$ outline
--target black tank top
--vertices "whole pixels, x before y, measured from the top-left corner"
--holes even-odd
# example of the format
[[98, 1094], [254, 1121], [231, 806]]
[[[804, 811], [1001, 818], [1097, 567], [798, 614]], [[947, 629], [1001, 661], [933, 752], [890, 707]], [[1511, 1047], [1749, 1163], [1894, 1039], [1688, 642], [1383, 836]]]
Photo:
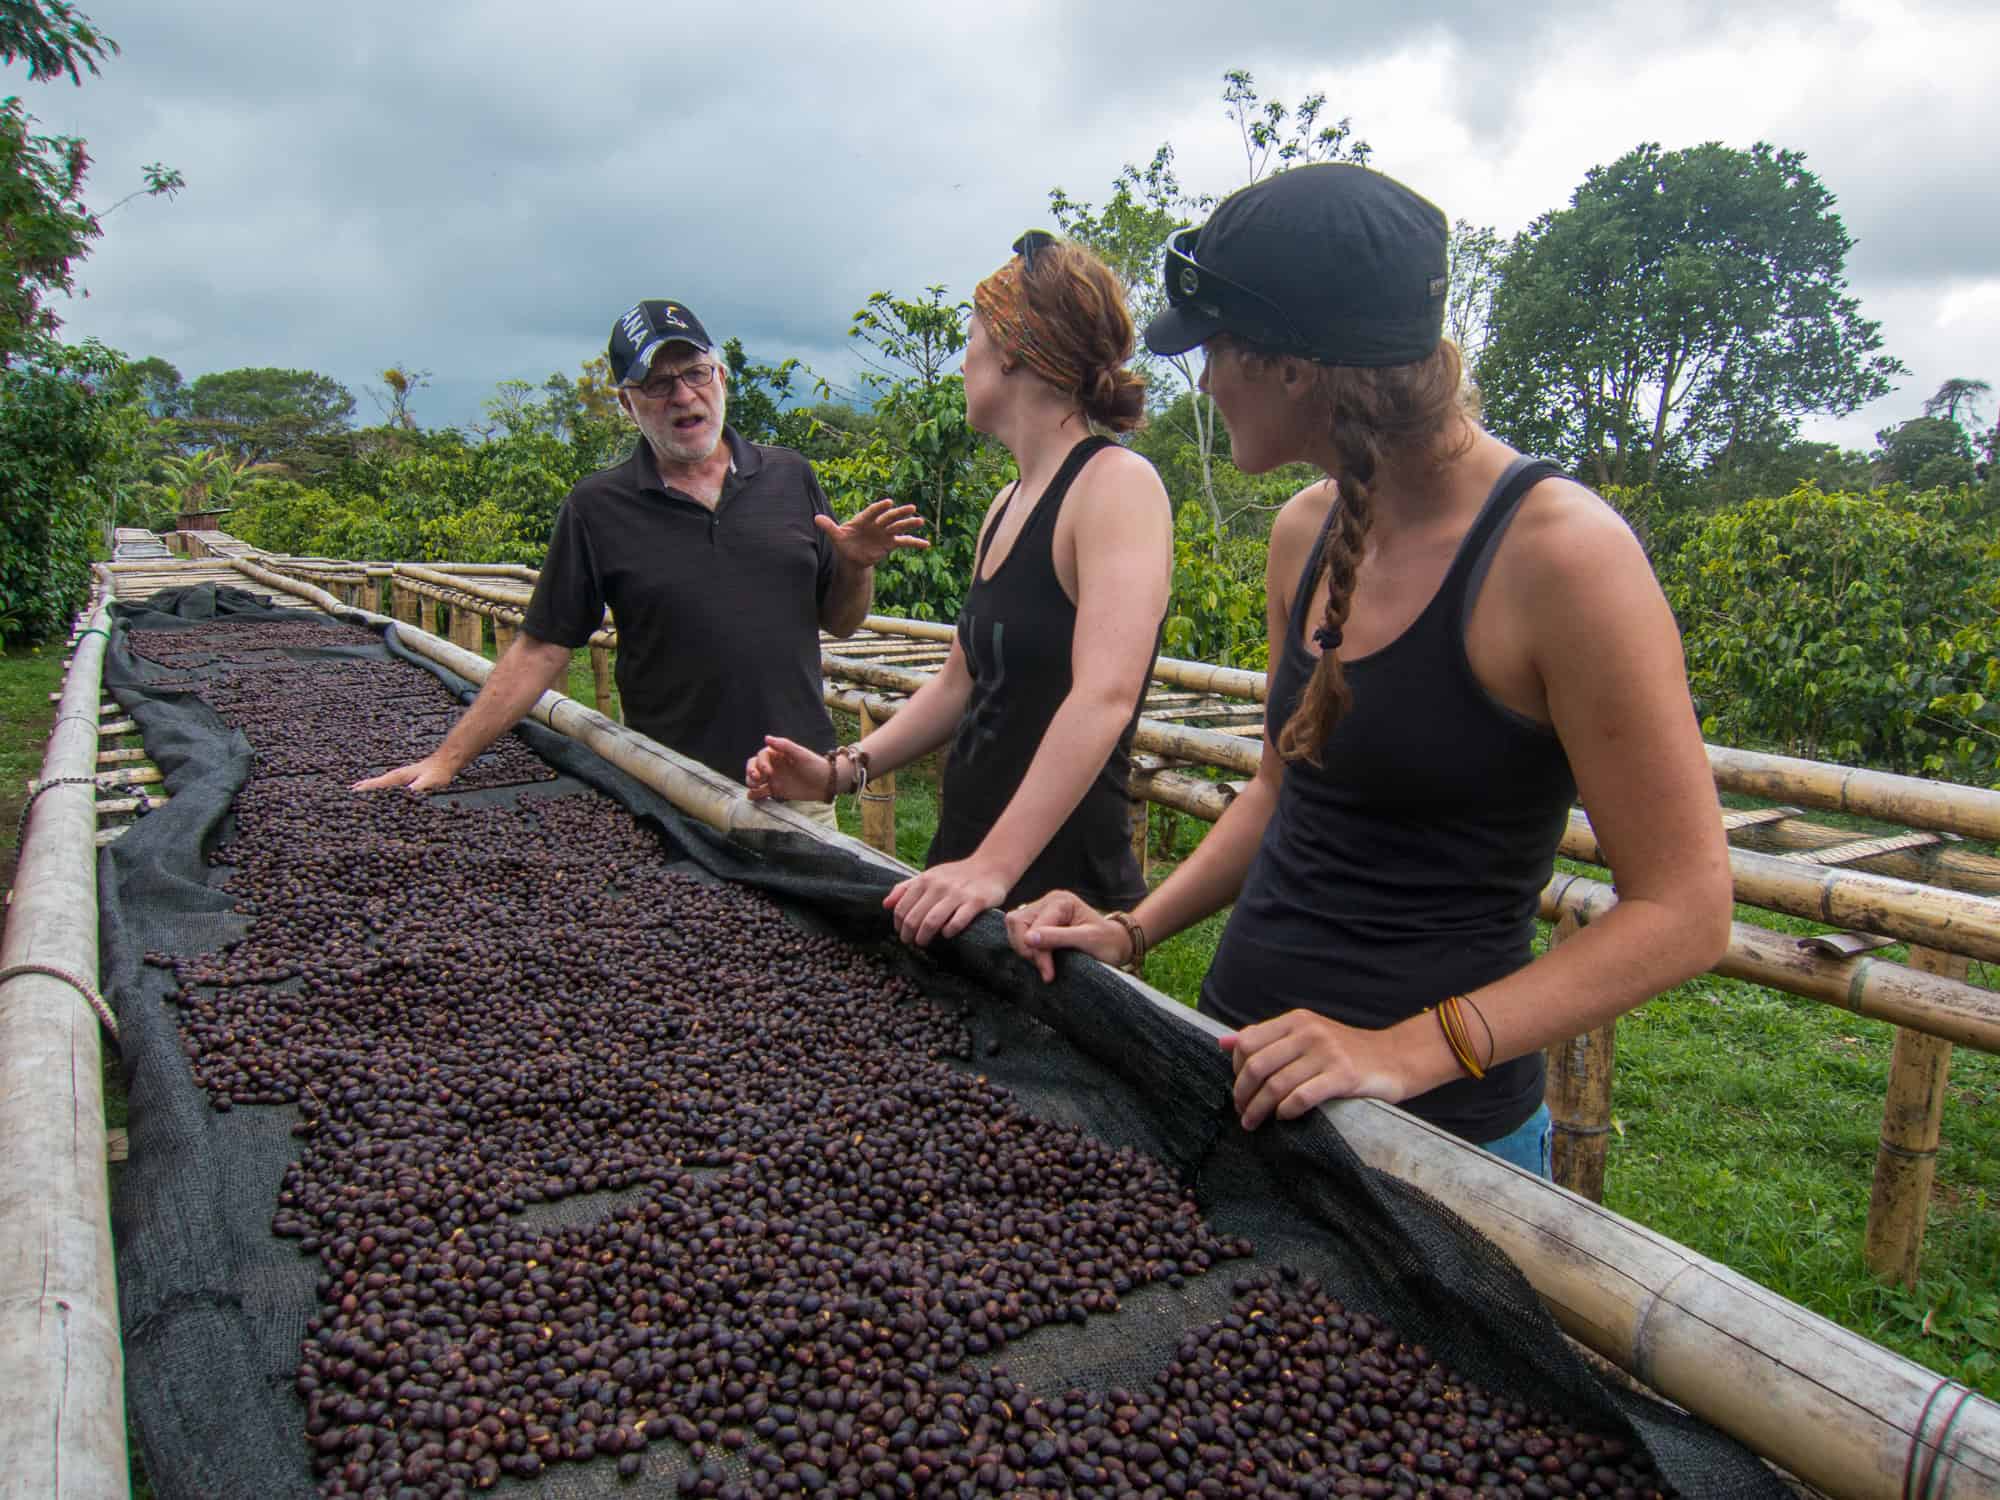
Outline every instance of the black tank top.
[[[1279, 799], [1202, 989], [1200, 1010], [1238, 1028], [1300, 1007], [1349, 1024], [1379, 1030], [1443, 998], [1493, 982], [1529, 963], [1537, 909], [1576, 790], [1567, 756], [1553, 731], [1498, 704], [1478, 681], [1465, 651], [1465, 624], [1497, 545], [1528, 489], [1558, 470], [1520, 458], [1503, 475], [1464, 539], [1435, 597], [1404, 634], [1378, 652], [1345, 664], [1353, 702], [1322, 748], [1322, 765], [1288, 764]], [[1411, 1112], [1474, 1143], [1498, 1139], [1524, 1123], [1542, 1102], [1543, 1057], [1536, 1053], [1491, 1068], [1483, 1082], [1460, 1078], [1404, 1103]], [[1284, 652], [1271, 677], [1267, 717], [1274, 737], [1298, 701], [1316, 662], [1301, 641], [1317, 580], [1310, 560], [1292, 608]]]
[[[958, 639], [974, 685], [943, 773], [938, 826], [927, 864], [960, 859], [972, 854], [1014, 797], [1053, 717], [1071, 689], [1076, 610], [1060, 585], [1054, 566], [1053, 537], [1060, 508], [1078, 472], [1111, 440], [1092, 436], [1074, 446], [1018, 534], [1007, 556], [990, 579], [982, 577], [986, 553], [1019, 489], [1002, 504], [979, 548], [974, 577], [957, 622]], [[1009, 907], [1056, 889], [1070, 889], [1098, 907], [1127, 908], [1147, 893], [1131, 843], [1130, 747], [1144, 694], [1143, 682], [1129, 723], [1081, 801], [1005, 900]]]

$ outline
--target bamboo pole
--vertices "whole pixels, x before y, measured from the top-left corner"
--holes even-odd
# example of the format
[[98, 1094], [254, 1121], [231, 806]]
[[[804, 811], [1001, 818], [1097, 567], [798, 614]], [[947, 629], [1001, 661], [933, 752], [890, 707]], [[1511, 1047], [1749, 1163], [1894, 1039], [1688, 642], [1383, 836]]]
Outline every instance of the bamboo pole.
[[401, 581], [392, 579], [392, 613], [397, 620], [412, 625], [420, 625], [425, 601], [416, 591]]
[[[1261, 746], [1226, 734], [1179, 725], [1160, 724], [1142, 718], [1135, 733], [1134, 747], [1184, 761], [1190, 761], [1254, 774], [1261, 758]], [[928, 674], [865, 662], [822, 651], [822, 667], [825, 675], [904, 693], [915, 693], [928, 678]]]
[[[2000, 900], [1855, 870], [1814, 865], [1804, 860], [1732, 847], [1729, 857], [1736, 900], [1841, 928], [1873, 932], [1990, 961], [2000, 959]], [[1604, 860], [1586, 815], [1574, 809], [1558, 852], [1570, 858], [1601, 865]]]
[[446, 605], [449, 623], [447, 631], [448, 637], [453, 643], [475, 654], [480, 653], [483, 643], [483, 616], [470, 607], [462, 604]]
[[[0, 984], [0, 1316], [0, 1495], [85, 1499], [128, 1494], [122, 1362], [113, 1252], [110, 1237], [99, 1023], [75, 988], [43, 973], [26, 973]], [[87, 782], [42, 792], [30, 807], [0, 952], [0, 970], [23, 964], [47, 965], [98, 982], [95, 791]], [[42, 766], [42, 781], [90, 776], [97, 747], [96, 714], [106, 637], [92, 632], [79, 641]], [[101, 602], [91, 614], [90, 626], [105, 630], [109, 612]]]
[[496, 659], [505, 655], [512, 645], [517, 633], [517, 629], [496, 616], [493, 620], [493, 629]]
[[1128, 792], [1130, 796], [1129, 820], [1131, 841], [1140, 876], [1144, 881], [1148, 870], [1150, 818], [1150, 803], [1145, 797], [1141, 783], [1143, 774], [1135, 765], [1128, 775]]
[[[1552, 1115], [1551, 1170], [1554, 1180], [1561, 1186], [1594, 1202], [1602, 1202], [1610, 1130], [1616, 1019], [1547, 1050], [1547, 1101]], [[1550, 949], [1573, 937], [1583, 927], [1577, 912], [1567, 912], [1553, 926], [1549, 939]]]
[[[1952, 1047], [1948, 1041], [1899, 1027], [1895, 1037], [1864, 1243], [1864, 1259], [1873, 1275], [1911, 1287], [1916, 1284], [1934, 1179]], [[1969, 966], [1964, 956], [1912, 948], [1911, 965], [1925, 972], [1963, 981]]]
[[[607, 715], [611, 713], [613, 702], [613, 675], [609, 647], [592, 642], [589, 651], [593, 683], [594, 704], [599, 712]], [[622, 702], [619, 706], [622, 719]]]
[[[893, 857], [897, 854], [896, 827], [896, 785], [894, 772], [871, 776], [859, 797], [863, 840], [872, 847]], [[865, 702], [858, 706], [859, 735], [863, 739], [881, 725]]]
[[[2000, 1494], [2000, 1406], [1952, 1385], [1937, 1374], [1864, 1339], [1646, 1228], [1507, 1165], [1383, 1104], [1353, 1099], [1323, 1107], [1361, 1159], [1430, 1193], [1498, 1245], [1519, 1266], [1566, 1332], [1655, 1390], [1837, 1500], [1906, 1500], [1905, 1477], [1926, 1465], [1951, 1409], [1959, 1411], [1932, 1493], [1967, 1497]], [[1220, 1030], [1199, 1013], [1183, 1012], [1185, 1023]]]
[[[1734, 922], [1728, 950], [1711, 972], [1783, 991], [1991, 1053], [2000, 1053], [2000, 995], [1981, 987], [1871, 956], [1837, 959], [1820, 956], [1801, 946], [1799, 941], [1751, 923]], [[1542, 893], [1539, 910], [1544, 920], [1558, 921], [1565, 911], [1577, 911], [1586, 923], [1608, 911], [1617, 900], [1613, 887], [1583, 876], [1557, 874]]]
[[1805, 801], [1810, 805], [1912, 827], [1948, 831], [1990, 842], [2000, 841], [2000, 792], [1857, 768], [1832, 765], [1711, 745], [1706, 748], [1718, 785], [1726, 790], [1778, 801]]
[[[1716, 783], [1722, 790], [1780, 801], [1792, 801], [1913, 827], [1953, 832], [1990, 842], [2000, 842], [2000, 792], [1709, 744], [1706, 749]], [[1266, 674], [1160, 658], [1154, 677], [1220, 694], [1265, 701]], [[922, 639], [949, 639], [953, 626], [869, 615], [863, 626], [882, 635], [905, 635]]]
[[[1156, 659], [1151, 676], [1156, 680], [1211, 693], [1263, 702], [1266, 696], [1266, 673], [1166, 657]], [[955, 637], [955, 625], [870, 615], [864, 619], [862, 628], [884, 635], [902, 635], [917, 639], [948, 642]]]
[[[416, 564], [397, 564], [394, 572], [396, 577], [419, 594], [436, 600], [448, 607], [470, 610], [519, 629], [524, 621], [523, 607], [528, 601], [517, 593], [478, 587], [461, 578]], [[591, 645], [616, 648], [616, 630], [608, 623], [591, 636]]]
[[[1532, 1177], [1393, 1108], [1368, 1100], [1322, 1107], [1365, 1162], [1429, 1190], [1513, 1257], [1566, 1329], [1591, 1348], [1838, 1500], [1889, 1500], [1900, 1495], [1913, 1440], [1936, 1439], [1941, 1417], [1919, 1432], [1926, 1403], [1941, 1383], [1932, 1373], [1613, 1213]], [[600, 752], [690, 814], [726, 831], [784, 827], [899, 871], [908, 869], [856, 840], [831, 832], [786, 809], [748, 802], [740, 787], [552, 692], [535, 705], [536, 719]], [[1960, 1406], [1950, 1445], [1958, 1494], [1986, 1493], [2000, 1487], [2000, 1406], [1973, 1396]], [[406, 645], [481, 683], [492, 665], [421, 632], [404, 632]], [[1219, 1037], [1223, 1028], [1136, 980], [1120, 977], [1173, 1021]]]
[[[1926, 848], [1891, 852], [1855, 861], [1853, 867], [1896, 878], [1927, 883], [1989, 896], [2000, 896], [2000, 859], [1968, 850], [1953, 842], [1943, 842]], [[1809, 852], [1836, 846], [1854, 837], [1850, 832], [1794, 818], [1744, 829], [1732, 840], [1769, 853]]]

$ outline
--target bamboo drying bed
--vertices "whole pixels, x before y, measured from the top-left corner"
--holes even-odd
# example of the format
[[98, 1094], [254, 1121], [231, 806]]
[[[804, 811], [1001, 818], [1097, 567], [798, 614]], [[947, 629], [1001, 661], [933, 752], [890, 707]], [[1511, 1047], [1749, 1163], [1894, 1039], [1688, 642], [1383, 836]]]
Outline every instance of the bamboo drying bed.
[[[1967, 982], [1967, 958], [2000, 962], [2000, 860], [1958, 845], [2000, 835], [2000, 794], [1888, 774], [1709, 746], [1710, 763], [1721, 789], [1904, 824], [1908, 832], [1869, 839], [1809, 821], [1796, 806], [1726, 814], [1736, 900], [1846, 931], [1803, 943], [1755, 924], [1736, 922], [1721, 973], [1895, 1024], [1899, 1029], [1869, 1222], [1867, 1256], [1878, 1275], [1914, 1282], [1939, 1142], [1938, 1119], [1952, 1044], [2000, 1052], [2000, 995]], [[1135, 845], [1144, 861], [1146, 804], [1154, 803], [1214, 822], [1261, 758], [1263, 673], [1161, 657], [1135, 737]], [[398, 620], [431, 625], [440, 614], [451, 641], [477, 654], [490, 621], [495, 651], [504, 651], [518, 631], [537, 571], [516, 565], [423, 566], [284, 557], [263, 562], [294, 581], [320, 584], [349, 606], [385, 601]], [[853, 637], [821, 641], [826, 703], [860, 718], [864, 732], [888, 718], [946, 660], [955, 631], [951, 625], [871, 616]], [[1593, 1196], [1600, 1195], [1607, 1147], [1615, 1027], [1607, 1027], [1550, 1054], [1558, 1179]], [[1540, 915], [1550, 923], [1587, 923], [1615, 899], [1608, 886], [1585, 877], [1558, 875], [1543, 893]], [[884, 777], [861, 800], [865, 835], [879, 850], [894, 851], [894, 778]], [[597, 707], [610, 710], [615, 629], [608, 616], [589, 644]], [[1574, 812], [1560, 853], [1586, 863], [1603, 863], [1587, 819]], [[1868, 955], [1893, 941], [1911, 945], [1908, 964]], [[1240, 779], [1218, 780], [1190, 772], [1203, 768]]]
[[[1347, 1100], [1325, 1108], [1366, 1162], [1404, 1178], [1440, 1198], [1515, 1258], [1568, 1333], [1663, 1395], [1687, 1407], [1811, 1484], [1839, 1497], [1887, 1497], [1906, 1493], [1906, 1479], [1941, 1440], [1946, 1409], [1957, 1413], [1949, 1435], [1958, 1494], [2000, 1494], [2000, 1407], [1962, 1389], [1600, 1206], [1520, 1172], [1386, 1105]], [[790, 813], [749, 803], [738, 786], [560, 695], [549, 692], [532, 710], [537, 721], [584, 744], [672, 800], [681, 810], [723, 831], [782, 827], [885, 863], [885, 856]], [[403, 644], [470, 680], [482, 683], [492, 667], [484, 658], [423, 631], [397, 624]], [[253, 582], [327, 610], [342, 609], [334, 596], [245, 560], [237, 570]], [[1135, 980], [1125, 980], [1181, 1023], [1218, 1035], [1216, 1025]]]

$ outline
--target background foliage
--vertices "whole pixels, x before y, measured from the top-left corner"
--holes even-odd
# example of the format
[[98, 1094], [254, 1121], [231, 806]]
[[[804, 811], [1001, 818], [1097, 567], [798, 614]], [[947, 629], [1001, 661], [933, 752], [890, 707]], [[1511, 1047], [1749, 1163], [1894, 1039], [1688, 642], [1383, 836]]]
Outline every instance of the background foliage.
[[[2000, 430], [1987, 428], [1988, 382], [1950, 379], [1861, 453], [1798, 438], [1805, 415], [1849, 411], [1901, 373], [1844, 285], [1848, 237], [1827, 190], [1795, 151], [1711, 143], [1677, 152], [1645, 144], [1589, 174], [1568, 202], [1510, 240], [1463, 220], [1452, 226], [1450, 332], [1464, 350], [1488, 426], [1523, 450], [1548, 453], [1600, 488], [1644, 539], [1685, 632], [1691, 681], [1712, 738], [1986, 784], [2000, 782], [2000, 565], [1995, 558]], [[0, 412], [0, 475], [15, 495], [0, 539], [0, 636], [23, 640], [56, 630], [79, 597], [93, 534], [119, 523], [169, 528], [181, 512], [221, 509], [225, 528], [273, 551], [367, 559], [539, 562], [557, 505], [579, 478], [624, 456], [634, 440], [600, 354], [540, 381], [498, 381], [479, 418], [460, 429], [425, 430], [410, 411], [430, 372], [398, 359], [364, 393], [382, 421], [362, 426], [355, 392], [316, 370], [257, 368], [184, 374], [159, 356], [131, 359], [54, 343], [45, 301], [100, 228], [80, 204], [83, 143], [34, 137], [14, 100], [0, 185], [10, 247], [0, 328], [8, 398]], [[844, 401], [796, 359], [762, 361], [728, 340], [730, 420], [746, 438], [794, 447], [812, 459], [837, 515], [888, 495], [920, 506], [934, 547], [884, 567], [876, 594], [882, 612], [951, 620], [973, 573], [981, 517], [1015, 476], [1009, 454], [968, 424], [959, 365], [970, 306], [944, 286], [874, 292], [848, 321], [863, 388]], [[1191, 361], [1142, 360], [1151, 383], [1149, 425], [1125, 440], [1156, 465], [1178, 507], [1166, 652], [1253, 668], [1265, 662], [1264, 547], [1272, 515], [1314, 472], [1240, 473]], [[1089, 198], [1052, 190], [1054, 220], [1113, 267], [1141, 323], [1157, 306], [1162, 241], [1216, 202], [1180, 182], [1170, 141]], [[1217, 117], [1242, 148], [1239, 184], [1312, 161], [1371, 161], [1371, 146], [1317, 94], [1292, 103], [1266, 98], [1240, 69], [1223, 76]], [[39, 79], [90, 74], [116, 49], [71, 9], [42, 1], [39, 29], [0, 37], [0, 53]], [[178, 175], [150, 168], [147, 191], [171, 192]]]

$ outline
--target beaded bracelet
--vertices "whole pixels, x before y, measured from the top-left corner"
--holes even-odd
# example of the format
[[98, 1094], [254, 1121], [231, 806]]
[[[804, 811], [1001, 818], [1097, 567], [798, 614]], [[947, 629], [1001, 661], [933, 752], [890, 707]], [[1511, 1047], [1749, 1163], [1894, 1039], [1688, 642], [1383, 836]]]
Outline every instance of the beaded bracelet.
[[1119, 925], [1127, 934], [1132, 946], [1132, 953], [1127, 963], [1123, 967], [1129, 972], [1142, 977], [1147, 946], [1147, 938], [1143, 928], [1129, 913], [1122, 911], [1113, 911], [1105, 914], [1107, 919]]
[[857, 795], [864, 791], [869, 778], [869, 752], [857, 745], [837, 747], [826, 755], [827, 769], [826, 789], [822, 800], [831, 804], [839, 792], [838, 784], [839, 776], [838, 765], [842, 758], [847, 758], [856, 769], [856, 781], [850, 792]]

